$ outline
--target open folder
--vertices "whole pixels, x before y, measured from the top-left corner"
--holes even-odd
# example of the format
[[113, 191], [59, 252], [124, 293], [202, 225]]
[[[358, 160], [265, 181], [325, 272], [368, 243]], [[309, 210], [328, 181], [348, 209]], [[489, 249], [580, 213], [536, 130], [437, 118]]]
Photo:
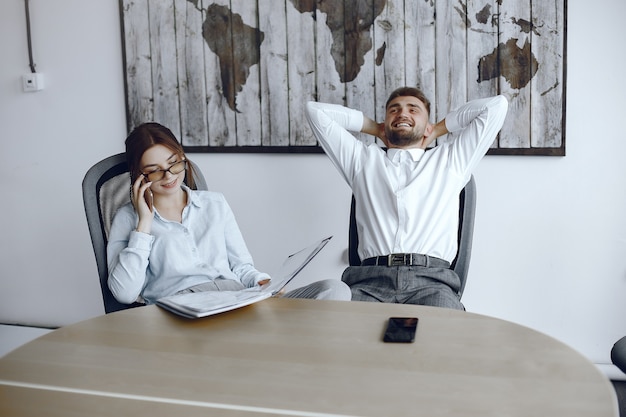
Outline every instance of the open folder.
[[214, 291], [180, 294], [161, 298], [156, 301], [157, 305], [178, 315], [190, 318], [204, 317], [228, 311], [252, 304], [278, 294], [321, 250], [330, 241], [332, 235], [319, 241], [287, 257], [278, 273], [273, 276], [269, 284], [257, 286], [238, 291]]

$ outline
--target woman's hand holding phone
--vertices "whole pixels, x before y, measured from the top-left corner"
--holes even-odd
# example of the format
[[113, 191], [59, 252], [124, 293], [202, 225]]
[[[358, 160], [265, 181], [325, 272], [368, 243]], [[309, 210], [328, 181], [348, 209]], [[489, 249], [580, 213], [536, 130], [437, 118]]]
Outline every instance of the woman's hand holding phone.
[[139, 223], [138, 221], [137, 231], [149, 233], [150, 231], [152, 220], [154, 216], [153, 199], [152, 193], [150, 189], [152, 182], [147, 182], [145, 177], [142, 175], [133, 183], [132, 202], [134, 207], [139, 217]]

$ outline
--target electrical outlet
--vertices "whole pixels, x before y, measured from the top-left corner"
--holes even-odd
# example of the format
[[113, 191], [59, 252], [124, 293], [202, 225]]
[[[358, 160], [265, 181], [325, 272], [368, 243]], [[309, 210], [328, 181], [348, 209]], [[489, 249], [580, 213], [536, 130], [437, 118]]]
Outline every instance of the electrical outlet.
[[30, 74], [23, 75], [22, 79], [23, 89], [24, 92], [34, 92], [42, 90], [44, 86], [43, 74], [39, 73], [28, 73]]

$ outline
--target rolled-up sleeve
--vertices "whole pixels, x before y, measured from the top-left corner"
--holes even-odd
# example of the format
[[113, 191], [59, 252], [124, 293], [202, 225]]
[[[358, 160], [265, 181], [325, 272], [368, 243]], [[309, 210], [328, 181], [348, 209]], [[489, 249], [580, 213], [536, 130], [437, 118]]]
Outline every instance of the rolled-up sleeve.
[[352, 185], [354, 173], [359, 169], [359, 157], [365, 147], [363, 143], [355, 138], [350, 132], [359, 132], [363, 126], [364, 117], [362, 112], [338, 105], [314, 102], [307, 102], [307, 119], [316, 138], [336, 168], [341, 172], [348, 184]]
[[445, 118], [446, 127], [451, 133], [460, 132], [452, 145], [451, 166], [467, 177], [475, 168], [494, 142], [498, 133], [502, 127], [508, 110], [508, 101], [502, 95], [489, 98], [473, 100], [451, 112]]

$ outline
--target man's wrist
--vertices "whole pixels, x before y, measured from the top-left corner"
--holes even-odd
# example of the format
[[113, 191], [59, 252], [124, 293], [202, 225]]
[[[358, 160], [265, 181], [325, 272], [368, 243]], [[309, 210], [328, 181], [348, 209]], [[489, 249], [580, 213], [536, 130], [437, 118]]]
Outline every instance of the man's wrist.
[[436, 137], [439, 137], [448, 134], [449, 132], [446, 125], [445, 120], [446, 119], [443, 119], [437, 123], [434, 128], [435, 132], [434, 132]]

